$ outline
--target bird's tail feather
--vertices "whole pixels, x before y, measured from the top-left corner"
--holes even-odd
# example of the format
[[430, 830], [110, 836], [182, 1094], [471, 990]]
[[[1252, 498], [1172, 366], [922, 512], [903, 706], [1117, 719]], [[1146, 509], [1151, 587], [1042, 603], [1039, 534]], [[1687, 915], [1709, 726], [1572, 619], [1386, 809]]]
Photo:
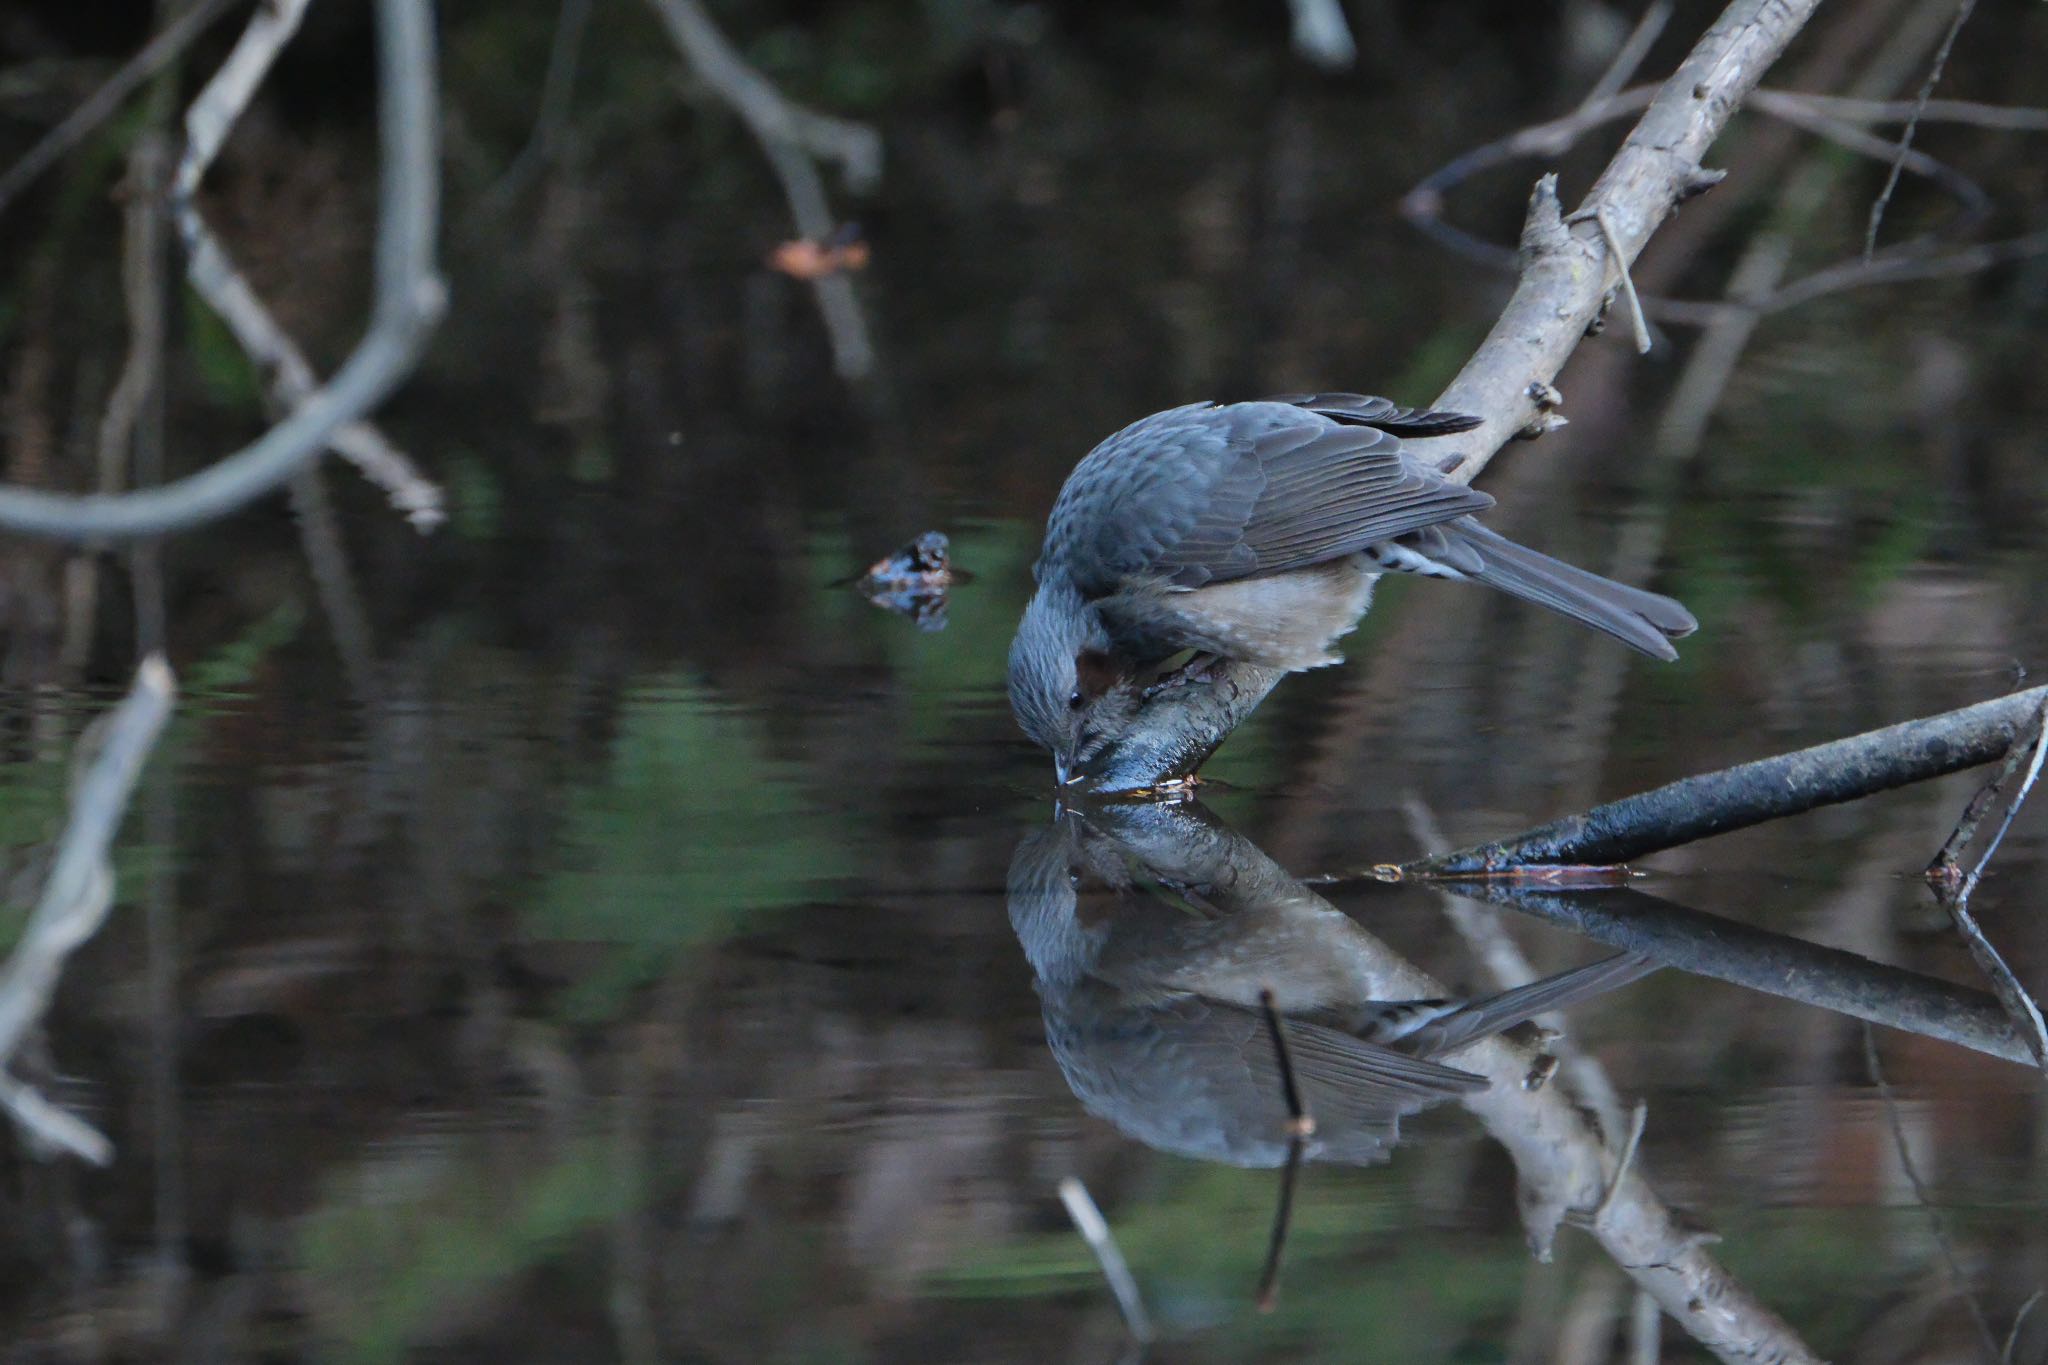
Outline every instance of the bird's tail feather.
[[1678, 657], [1670, 639], [1691, 634], [1699, 625], [1691, 613], [1674, 599], [1618, 583], [1506, 539], [1468, 517], [1420, 532], [1440, 543], [1416, 549], [1471, 579], [1556, 612], [1608, 634], [1643, 653], [1668, 661]]
[[1617, 988], [1657, 970], [1663, 964], [1643, 954], [1621, 954], [1559, 973], [1463, 1006], [1428, 1023], [1409, 1035], [1408, 1050], [1425, 1059], [1443, 1055], [1478, 1039], [1498, 1034], [1541, 1013], [1567, 1006]]

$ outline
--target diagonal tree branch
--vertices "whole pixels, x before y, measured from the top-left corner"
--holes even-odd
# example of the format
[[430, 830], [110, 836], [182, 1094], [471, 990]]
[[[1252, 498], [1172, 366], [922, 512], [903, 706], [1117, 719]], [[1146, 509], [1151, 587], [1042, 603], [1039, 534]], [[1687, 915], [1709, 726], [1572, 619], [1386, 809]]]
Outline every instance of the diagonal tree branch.
[[[130, 694], [105, 722], [97, 753], [75, 783], [69, 817], [39, 896], [14, 952], [0, 968], [0, 1103], [35, 1139], [103, 1166], [112, 1157], [112, 1145], [90, 1125], [62, 1110], [5, 1071], [5, 1065], [48, 1006], [68, 955], [98, 930], [112, 901], [114, 881], [109, 854], [132, 790], [170, 712], [174, 691], [172, 674], [160, 656], [152, 655], [142, 663]], [[79, 745], [82, 754], [90, 748], [90, 736]]]
[[1688, 778], [1548, 823], [1514, 837], [1414, 861], [1389, 870], [1404, 877], [1482, 877], [1537, 865], [1617, 864], [1714, 835], [1866, 796], [2003, 758], [2048, 699], [2047, 686], [1788, 753]]
[[[1537, 402], [1603, 308], [1609, 289], [1679, 202], [1716, 182], [1720, 176], [1702, 168], [1702, 158], [1735, 112], [1818, 6], [1818, 0], [1734, 0], [1650, 101], [1645, 113], [1567, 225], [1553, 175], [1538, 180], [1522, 236], [1522, 268], [1516, 291], [1485, 341], [1432, 406], [1482, 417], [1477, 429], [1432, 441], [1454, 481], [1470, 483], [1503, 444], [1529, 427], [1539, 413]], [[1219, 670], [1213, 681], [1167, 690], [1148, 701], [1128, 739], [1102, 758], [1095, 786], [1105, 791], [1137, 791], [1185, 780], [1285, 675], [1235, 663]], [[1625, 260], [1614, 261], [1605, 242], [1610, 230]]]

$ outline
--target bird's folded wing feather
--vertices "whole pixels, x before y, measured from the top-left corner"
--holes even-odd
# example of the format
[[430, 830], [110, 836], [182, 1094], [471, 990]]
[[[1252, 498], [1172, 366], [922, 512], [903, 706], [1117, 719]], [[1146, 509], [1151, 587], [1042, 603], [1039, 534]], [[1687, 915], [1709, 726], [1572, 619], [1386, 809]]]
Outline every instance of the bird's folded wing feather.
[[1301, 568], [1355, 552], [1368, 545], [1491, 507], [1491, 497], [1448, 482], [1403, 454], [1399, 439], [1374, 426], [1336, 424], [1305, 410], [1296, 416], [1273, 405], [1216, 410], [1238, 420], [1228, 442], [1232, 458], [1226, 473], [1211, 486], [1186, 532], [1159, 555], [1155, 570], [1182, 588]]
[[1375, 426], [1338, 423], [1308, 410], [1274, 402], [1223, 406], [1192, 405], [1149, 416], [1105, 441], [1078, 466], [1054, 507], [1038, 572], [1057, 564], [1086, 596], [1103, 596], [1142, 576], [1185, 588], [1305, 567], [1491, 506], [1490, 496], [1453, 484], [1402, 453], [1400, 440]]

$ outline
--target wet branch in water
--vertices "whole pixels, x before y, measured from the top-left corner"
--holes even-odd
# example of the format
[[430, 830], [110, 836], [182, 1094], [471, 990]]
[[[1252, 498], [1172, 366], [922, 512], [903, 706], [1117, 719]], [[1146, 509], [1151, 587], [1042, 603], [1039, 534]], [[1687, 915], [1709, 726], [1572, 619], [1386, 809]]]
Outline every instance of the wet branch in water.
[[[339, 432], [381, 402], [409, 376], [445, 307], [445, 289], [434, 265], [439, 193], [437, 86], [431, 9], [425, 0], [378, 0], [378, 88], [381, 182], [373, 317], [358, 346], [328, 383], [313, 388], [258, 440], [196, 473], [156, 487], [115, 494], [71, 495], [0, 485], [0, 529], [61, 539], [130, 538], [186, 530], [225, 516], [284, 484], [318, 457]], [[251, 25], [265, 22], [267, 5]]]
[[2048, 699], [2048, 686], [1682, 780], [1548, 823], [1517, 836], [1403, 864], [1393, 871], [1406, 878], [1488, 877], [1548, 865], [1613, 865], [1715, 835], [1878, 793], [1997, 760], [2005, 756]]
[[130, 693], [97, 730], [89, 730], [77, 745], [81, 764], [92, 755], [73, 789], [70, 812], [39, 897], [13, 953], [0, 970], [0, 1103], [35, 1142], [104, 1166], [113, 1156], [112, 1144], [92, 1126], [61, 1109], [4, 1070], [27, 1033], [48, 1008], [68, 955], [98, 931], [113, 900], [114, 876], [109, 853], [137, 780], [170, 712], [175, 688], [169, 667], [154, 654], [142, 663]]

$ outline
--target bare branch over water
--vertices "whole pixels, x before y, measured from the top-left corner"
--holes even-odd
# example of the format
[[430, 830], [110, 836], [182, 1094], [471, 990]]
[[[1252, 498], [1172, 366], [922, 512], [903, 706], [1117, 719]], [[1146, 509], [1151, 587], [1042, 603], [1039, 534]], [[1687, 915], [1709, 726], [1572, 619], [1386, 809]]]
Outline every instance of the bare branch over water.
[[130, 538], [191, 529], [237, 510], [283, 484], [320, 454], [340, 428], [364, 415], [391, 394], [412, 371], [445, 306], [445, 289], [434, 264], [439, 195], [437, 84], [431, 8], [426, 0], [379, 0], [379, 112], [382, 182], [376, 261], [376, 295], [371, 325], [340, 370], [249, 446], [191, 475], [157, 487], [118, 494], [74, 495], [0, 486], [0, 529], [61, 539]]
[[[98, 931], [113, 900], [114, 883], [110, 851], [138, 777], [171, 711], [175, 688], [171, 672], [161, 656], [151, 655], [141, 664], [130, 692], [97, 734], [98, 751], [74, 784], [70, 812], [40, 894], [13, 954], [0, 969], [0, 1104], [34, 1139], [102, 1166], [112, 1159], [113, 1148], [104, 1136], [5, 1072], [4, 1066], [48, 1007], [68, 955]], [[96, 740], [91, 730], [78, 746], [84, 755]]]

